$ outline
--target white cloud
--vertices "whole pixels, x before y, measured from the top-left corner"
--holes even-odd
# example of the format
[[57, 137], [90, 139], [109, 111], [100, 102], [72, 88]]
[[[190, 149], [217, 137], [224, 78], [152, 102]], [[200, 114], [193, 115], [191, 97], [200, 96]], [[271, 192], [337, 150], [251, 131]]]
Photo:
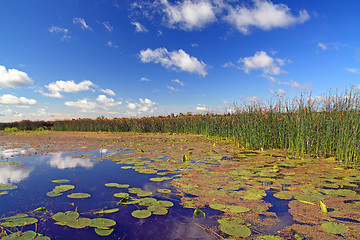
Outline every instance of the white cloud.
[[100, 89], [101, 92], [102, 90], [102, 92], [111, 96], [115, 96], [117, 94], [113, 93], [115, 92], [110, 89]]
[[196, 108], [197, 111], [204, 112], [210, 112], [210, 109], [205, 106], [207, 105], [203, 105], [199, 104], [198, 105]]
[[109, 98], [104, 95], [98, 95], [98, 97], [96, 99], [97, 102], [101, 103], [106, 107], [110, 107], [122, 104], [122, 102], [114, 102], [116, 101], [112, 98]]
[[75, 102], [76, 101], [67, 101], [64, 103], [66, 106], [73, 107], [81, 109], [81, 112], [95, 112], [95, 110], [99, 108], [98, 104], [95, 103], [97, 102], [92, 102], [88, 100], [90, 99], [85, 98], [83, 99], [79, 99], [79, 100]]
[[149, 47], [147, 50], [141, 50], [139, 56], [142, 62], [147, 63], [151, 62], [158, 63], [167, 68], [172, 68], [176, 67], [183, 71], [200, 74], [205, 77], [207, 73], [205, 69], [206, 65], [204, 62], [200, 61], [196, 58], [188, 55], [185, 51], [181, 49], [177, 51], [168, 52], [167, 48], [158, 48], [152, 51]]
[[178, 2], [177, 4], [172, 4], [165, 0], [159, 0], [162, 5], [162, 11], [166, 14], [165, 23], [171, 27], [179, 26], [181, 28], [185, 30], [201, 29], [206, 25], [212, 22], [216, 21], [216, 13], [215, 15], [216, 8], [207, 0], [186, 0], [182, 2]]
[[285, 61], [284, 59], [275, 59], [268, 55], [267, 54], [266, 52], [262, 51], [257, 51], [254, 56], [250, 57], [241, 58], [240, 57], [239, 62], [243, 63], [242, 69], [247, 73], [248, 73], [252, 70], [262, 70], [265, 76], [272, 75], [279, 75], [282, 73], [286, 73], [280, 67], [284, 65]]
[[49, 31], [49, 32], [57, 34], [62, 34], [62, 40], [66, 40], [71, 38], [71, 36], [69, 34], [69, 30], [65, 28], [62, 28], [57, 26], [53, 26], [48, 29]]
[[24, 97], [17, 97], [13, 95], [9, 94], [3, 94], [5, 95], [0, 95], [0, 106], [14, 105], [19, 106], [25, 106], [34, 105], [38, 102], [36, 100], [32, 99], [28, 99]]
[[79, 18], [77, 17], [73, 19], [73, 23], [76, 24], [80, 25], [81, 29], [84, 30], [88, 30], [92, 31], [92, 28], [86, 24], [86, 22], [83, 18]]
[[180, 84], [182, 86], [184, 86], [184, 82], [183, 82], [178, 79], [174, 79], [170, 81]]
[[107, 41], [106, 46], [113, 48], [118, 48], [118, 44], [117, 46], [114, 42], [110, 41]]
[[312, 88], [312, 84], [310, 83], [305, 84], [301, 84], [293, 80], [289, 80], [291, 81], [277, 81], [276, 83], [280, 85], [285, 85], [289, 86], [294, 89], [303, 90], [310, 90]]
[[327, 48], [328, 48], [326, 44], [322, 43], [320, 43], [320, 42], [316, 45], [323, 50], [327, 50]]
[[135, 32], [148, 32], [148, 29], [140, 23], [138, 22], [131, 22], [131, 24], [133, 24], [136, 28], [135, 27]]
[[144, 78], [143, 76], [140, 80], [140, 81], [149, 82], [151, 81], [147, 78], [145, 76]]
[[39, 91], [45, 96], [58, 98], [62, 98], [61, 92], [72, 93], [77, 93], [77, 92], [90, 90], [90, 87], [95, 85], [90, 81], [89, 80], [85, 80], [77, 84], [72, 80], [68, 81], [59, 80], [57, 81], [44, 86], [49, 90], [50, 93], [46, 93]]
[[127, 107], [130, 111], [127, 112], [126, 115], [131, 116], [137, 116], [152, 115], [156, 113], [159, 109], [158, 103], [154, 102], [149, 99], [145, 98], [146, 99], [139, 98], [139, 101], [137, 102], [131, 102], [127, 101]]
[[20, 87], [26, 84], [31, 84], [34, 82], [30, 79], [32, 78], [29, 78], [27, 73], [20, 71], [16, 69], [9, 69], [7, 70], [5, 66], [0, 65], [0, 87], [11, 88]]
[[35, 169], [34, 168], [32, 165], [31, 167], [23, 165], [19, 166], [12, 166], [6, 165], [0, 167], [0, 184], [9, 183], [17, 183], [29, 177], [31, 172]]
[[360, 71], [359, 69], [351, 68], [346, 68], [346, 71], [353, 73], [359, 73]]
[[270, 30], [274, 28], [285, 28], [295, 24], [302, 23], [310, 19], [310, 17], [306, 10], [299, 11], [299, 15], [295, 16], [290, 12], [290, 8], [285, 4], [275, 4], [270, 1], [266, 0], [253, 0], [254, 6], [252, 7], [244, 6], [236, 6], [235, 8], [230, 5], [226, 5], [228, 15], [224, 17], [224, 20], [235, 26], [238, 30], [244, 34], [249, 34], [251, 27], [255, 27], [264, 30]]
[[166, 86], [169, 90], [174, 91], [180, 91], [180, 90], [175, 88], [171, 86], [166, 85], [168, 86]]
[[113, 26], [111, 26], [108, 22], [104, 22], [102, 23], [107, 30], [107, 31], [112, 32], [113, 30]]
[[49, 165], [52, 167], [60, 169], [74, 168], [78, 167], [91, 168], [95, 165], [95, 162], [92, 161], [88, 158], [75, 158], [68, 156], [63, 157], [62, 154], [63, 153], [57, 153], [52, 156], [49, 162]]

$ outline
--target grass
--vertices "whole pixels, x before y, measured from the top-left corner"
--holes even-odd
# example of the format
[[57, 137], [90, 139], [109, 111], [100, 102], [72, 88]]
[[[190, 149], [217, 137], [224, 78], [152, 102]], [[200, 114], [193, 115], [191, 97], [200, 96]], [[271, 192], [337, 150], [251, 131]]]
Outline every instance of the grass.
[[[285, 149], [298, 156], [309, 155], [313, 157], [332, 157], [344, 162], [346, 167], [360, 167], [360, 90], [353, 88], [340, 94], [331, 90], [318, 97], [312, 97], [310, 93], [304, 93], [293, 98], [289, 98], [283, 95], [278, 95], [266, 102], [257, 100], [235, 104], [235, 112], [224, 114], [217, 114], [211, 113], [199, 115], [182, 114], [178, 116], [135, 118], [123, 118], [107, 119], [102, 117], [95, 119], [78, 119], [49, 122], [29, 122], [10, 123], [14, 126], [38, 126], [42, 124], [48, 128], [59, 131], [96, 131], [119, 132], [155, 132], [199, 134], [210, 136], [228, 137], [234, 139], [238, 146], [253, 149]], [[4, 126], [11, 126], [3, 123], [0, 127], [4, 130]]]

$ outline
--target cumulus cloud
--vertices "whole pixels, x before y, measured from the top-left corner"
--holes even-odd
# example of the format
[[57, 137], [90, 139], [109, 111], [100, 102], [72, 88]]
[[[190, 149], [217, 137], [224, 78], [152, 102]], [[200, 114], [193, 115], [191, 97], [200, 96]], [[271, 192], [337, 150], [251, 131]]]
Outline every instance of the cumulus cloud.
[[113, 93], [115, 92], [110, 89], [100, 89], [101, 92], [102, 90], [102, 92], [111, 96], [115, 96], [117, 94]]
[[274, 28], [286, 28], [292, 25], [305, 22], [310, 19], [310, 17], [306, 10], [299, 11], [298, 16], [294, 16], [291, 12], [289, 7], [285, 4], [275, 4], [270, 1], [266, 0], [253, 0], [254, 5], [251, 7], [245, 5], [233, 7], [231, 5], [227, 5], [226, 7], [228, 14], [224, 16], [224, 20], [233, 25], [241, 32], [245, 34], [249, 34], [251, 27], [259, 28], [263, 30], [270, 30]]
[[95, 165], [95, 162], [92, 161], [88, 158], [75, 158], [68, 156], [63, 157], [62, 154], [63, 153], [55, 153], [51, 158], [48, 163], [52, 167], [60, 169], [74, 168], [78, 167], [91, 168]]
[[148, 29], [140, 23], [138, 22], [131, 22], [131, 25], [132, 23], [135, 27], [135, 32], [148, 32]]
[[189, 55], [183, 50], [174, 51], [170, 52], [165, 48], [158, 48], [152, 51], [149, 47], [147, 50], [141, 50], [139, 56], [142, 62], [147, 63], [151, 62], [158, 63], [167, 68], [178, 69], [191, 73], [196, 73], [201, 75], [205, 77], [207, 73], [205, 69], [206, 65], [204, 62], [200, 61], [196, 58]]
[[95, 102], [93, 102], [86, 98], [82, 99], [77, 100], [79, 101], [66, 101], [64, 104], [69, 107], [73, 107], [78, 108], [82, 111], [80, 112], [95, 112], [95, 110], [99, 108], [98, 104]]
[[209, 0], [186, 0], [182, 2], [178, 2], [177, 4], [172, 4], [165, 0], [160, 1], [162, 7], [162, 11], [166, 14], [165, 21], [166, 24], [171, 27], [178, 26], [183, 29], [186, 30], [201, 29], [206, 25], [212, 22], [216, 21], [216, 9]]
[[19, 97], [9, 94], [3, 94], [5, 95], [0, 95], [0, 106], [16, 105], [17, 106], [27, 106], [34, 105], [38, 102], [37, 101], [33, 99], [29, 99], [24, 97]]
[[278, 59], [280, 58], [275, 59], [268, 55], [267, 54], [267, 53], [263, 51], [259, 51], [255, 53], [255, 55], [250, 57], [240, 58], [239, 63], [241, 63], [244, 65], [240, 68], [243, 69], [248, 75], [251, 70], [262, 70], [264, 75], [279, 75], [282, 73], [286, 73], [280, 67], [284, 65], [285, 61], [284, 59]]
[[39, 91], [45, 96], [57, 98], [61, 98], [64, 96], [60, 93], [62, 92], [69, 93], [77, 93], [77, 92], [90, 90], [90, 87], [95, 85], [90, 81], [89, 80], [85, 80], [77, 84], [72, 80], [68, 81], [59, 80], [57, 81], [44, 86], [48, 89], [50, 93], [46, 93]]
[[170, 81], [180, 84], [178, 85], [184, 86], [184, 82], [183, 82], [178, 79], [174, 79]]
[[113, 48], [118, 48], [118, 44], [117, 46], [114, 42], [110, 41], [107, 41], [106, 44], [106, 46]]
[[113, 26], [111, 26], [108, 22], [104, 22], [102, 23], [107, 30], [107, 31], [112, 32], [113, 30]]
[[92, 28], [86, 24], [86, 21], [82, 18], [77, 17], [73, 19], [73, 23], [79, 25], [80, 25], [81, 29], [84, 30], [88, 30], [92, 31]]
[[29, 177], [31, 172], [35, 169], [34, 168], [32, 165], [31, 167], [23, 165], [19, 166], [12, 166], [6, 165], [0, 167], [0, 184], [13, 183], [17, 183]]
[[65, 28], [62, 28], [57, 26], [53, 26], [48, 29], [49, 31], [49, 32], [57, 34], [62, 34], [62, 40], [66, 40], [71, 38], [71, 36], [69, 34], [69, 30]]
[[136, 116], [151, 115], [156, 113], [159, 109], [158, 103], [154, 102], [147, 98], [143, 99], [141, 98], [140, 97], [138, 102], [131, 102], [127, 101], [127, 109], [128, 107], [129, 111], [127, 111], [126, 115], [131, 116]]
[[0, 87], [11, 88], [21, 87], [22, 86], [27, 84], [31, 84], [34, 82], [30, 79], [32, 78], [29, 78], [27, 73], [20, 71], [16, 69], [9, 69], [7, 70], [5, 66], [0, 65]]
[[110, 107], [122, 104], [122, 102], [116, 102], [113, 98], [109, 98], [104, 95], [98, 95], [98, 97], [96, 99], [97, 102], [101, 103], [106, 107]]
[[197, 111], [204, 112], [210, 112], [210, 110], [207, 106], [206, 108], [206, 105], [198, 104], [196, 108]]
[[140, 80], [140, 81], [149, 82], [150, 80], [148, 78], [144, 77], [143, 76]]

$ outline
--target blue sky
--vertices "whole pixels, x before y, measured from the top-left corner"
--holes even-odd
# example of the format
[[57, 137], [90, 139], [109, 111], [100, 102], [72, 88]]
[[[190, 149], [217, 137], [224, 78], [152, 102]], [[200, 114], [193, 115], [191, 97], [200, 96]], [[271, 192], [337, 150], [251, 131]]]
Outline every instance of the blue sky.
[[332, 89], [346, 90], [351, 86], [360, 87], [360, 14], [360, 1], [354, 0], [281, 1], [259, 0], [230, 1], [222, 0], [187, 0], [183, 1], [161, 0], [152, 1], [104, 0], [75, 1], [43, 0], [0, 0], [0, 121], [5, 122], [25, 119], [42, 120], [77, 118], [152, 116], [192, 112], [197, 113], [212, 111], [223, 113], [232, 108], [232, 103], [255, 98], [266, 100], [279, 93], [292, 97], [303, 91], [311, 91], [314, 97]]

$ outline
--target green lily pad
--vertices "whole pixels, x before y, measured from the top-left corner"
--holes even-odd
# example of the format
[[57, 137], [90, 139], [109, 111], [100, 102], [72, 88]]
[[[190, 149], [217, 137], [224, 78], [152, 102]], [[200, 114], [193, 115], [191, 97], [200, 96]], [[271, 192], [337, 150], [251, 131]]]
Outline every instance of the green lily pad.
[[149, 206], [150, 206], [156, 203], [157, 201], [157, 199], [153, 198], [143, 198], [139, 200], [139, 205], [148, 207]]
[[60, 193], [51, 191], [45, 194], [49, 197], [56, 197], [62, 195], [62, 193]]
[[92, 222], [92, 220], [88, 218], [79, 218], [73, 221], [67, 222], [66, 221], [66, 225], [72, 228], [78, 229], [87, 227], [88, 225], [89, 227]]
[[11, 219], [3, 223], [1, 223], [1, 226], [6, 227], [17, 227], [29, 225], [39, 222], [38, 221], [36, 218], [27, 217], [25, 218], [19, 218]]
[[210, 208], [222, 211], [226, 211], [226, 206], [222, 204], [209, 204], [209, 206]]
[[100, 236], [108, 236], [112, 233], [114, 229], [107, 229], [95, 228], [95, 232]]
[[90, 221], [92, 221], [90, 225], [90, 227], [100, 228], [101, 229], [105, 229], [110, 227], [116, 225], [116, 222], [114, 220], [106, 218], [95, 218]]
[[66, 179], [55, 179], [57, 180], [53, 180], [50, 182], [57, 183], [61, 183], [59, 184], [66, 183], [70, 182], [70, 180]]
[[165, 180], [167, 180], [162, 177], [154, 177], [156, 178], [152, 178], [148, 179], [151, 181], [158, 182], [160, 182]]
[[193, 214], [196, 216], [197, 216], [202, 213], [203, 213], [203, 211], [197, 208], [195, 209]]
[[[125, 169], [130, 169], [134, 167], [130, 166], [123, 166], [120, 168]], [[118, 162], [117, 164], [119, 164]]]
[[2, 184], [0, 182], [0, 190], [11, 190], [16, 189], [19, 187], [10, 183]]
[[165, 208], [160, 208], [156, 209], [156, 210], [152, 212], [152, 214], [157, 215], [166, 215], [168, 212], [169, 211]]
[[1, 240], [31, 240], [35, 238], [37, 234], [33, 231], [29, 231], [23, 232], [19, 231], [21, 232], [16, 232], [1, 238]]
[[123, 198], [129, 196], [129, 194], [127, 193], [119, 192], [121, 193], [116, 193], [115, 192], [114, 197]]
[[56, 186], [53, 190], [53, 192], [58, 193], [66, 192], [67, 191], [71, 190], [75, 188], [75, 186], [71, 185], [58, 185], [60, 186]]
[[171, 190], [169, 189], [158, 189], [157, 191], [160, 193], [171, 193]]
[[3, 195], [5, 195], [9, 193], [8, 191], [0, 191], [0, 196]]
[[131, 185], [126, 184], [112, 183], [106, 183], [105, 186], [110, 187], [125, 188], [127, 188]]
[[255, 239], [258, 240], [283, 240], [285, 239], [279, 236], [271, 235], [266, 235], [264, 236], [260, 236]]
[[151, 211], [147, 210], [136, 210], [132, 212], [131, 215], [136, 218], [142, 218], [140, 219], [146, 218], [151, 216]]
[[242, 213], [249, 212], [250, 210], [249, 208], [238, 206], [226, 206], [226, 210], [233, 213]]
[[100, 214], [113, 213], [119, 211], [119, 208], [115, 208], [113, 209], [102, 210], [95, 212], [93, 213], [95, 214]]
[[28, 217], [28, 215], [26, 214], [18, 214], [13, 216], [2, 218], [0, 220], [6, 220], [20, 218]]
[[289, 191], [282, 191], [275, 193], [273, 196], [277, 198], [282, 199], [288, 200], [292, 199], [294, 195], [293, 192]]
[[87, 193], [73, 193], [69, 195], [66, 196], [69, 198], [73, 198], [80, 199], [87, 198], [91, 197], [91, 195]]
[[170, 201], [162, 200], [156, 202], [158, 203], [165, 207], [170, 207], [174, 206], [174, 203]]
[[49, 237], [45, 236], [43, 236], [43, 235], [38, 233], [37, 237], [33, 240], [51, 240]]
[[40, 207], [36, 209], [35, 208], [34, 212], [41, 212], [46, 211], [46, 208], [44, 207]]
[[329, 233], [338, 234], [343, 233], [348, 231], [349, 229], [348, 227], [341, 223], [337, 224], [339, 223], [330, 222], [326, 222], [326, 223], [321, 224], [322, 229], [327, 232]]
[[220, 225], [220, 230], [225, 233], [232, 236], [241, 237], [247, 237], [251, 235], [251, 231], [248, 227], [244, 225], [232, 224], [224, 224]]
[[59, 212], [53, 215], [52, 218], [54, 220], [58, 222], [67, 222], [74, 221], [79, 217], [79, 213], [77, 212], [72, 211], [71, 211], [64, 212]]

